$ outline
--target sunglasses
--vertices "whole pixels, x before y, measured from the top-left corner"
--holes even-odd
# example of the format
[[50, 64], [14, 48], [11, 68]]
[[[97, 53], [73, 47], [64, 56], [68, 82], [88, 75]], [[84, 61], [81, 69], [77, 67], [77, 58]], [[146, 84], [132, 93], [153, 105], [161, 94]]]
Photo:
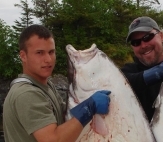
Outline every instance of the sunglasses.
[[131, 40], [131, 45], [137, 47], [135, 46], [139, 46], [141, 43], [141, 41], [148, 42], [154, 38], [156, 34], [160, 33], [158, 32], [154, 33], [149, 33], [144, 36], [143, 37], [139, 39]]

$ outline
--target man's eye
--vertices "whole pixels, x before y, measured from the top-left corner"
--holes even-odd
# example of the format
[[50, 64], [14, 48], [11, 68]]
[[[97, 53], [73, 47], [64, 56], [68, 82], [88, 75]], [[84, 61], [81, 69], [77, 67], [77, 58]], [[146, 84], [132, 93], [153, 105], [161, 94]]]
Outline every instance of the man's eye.
[[147, 35], [143, 38], [145, 39], [149, 37], [149, 35]]
[[42, 54], [42, 52], [40, 51], [38, 51], [37, 54]]
[[49, 54], [54, 54], [56, 52], [53, 50], [49, 52], [51, 53]]

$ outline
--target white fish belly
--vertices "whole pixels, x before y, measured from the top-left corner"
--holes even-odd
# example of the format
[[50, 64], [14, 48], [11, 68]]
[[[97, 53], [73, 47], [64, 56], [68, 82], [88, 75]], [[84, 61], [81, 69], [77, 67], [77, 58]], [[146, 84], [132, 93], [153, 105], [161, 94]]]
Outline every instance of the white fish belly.
[[[99, 90], [111, 90], [110, 98], [111, 100], [109, 108], [109, 113], [106, 115], [101, 117], [101, 119], [96, 119], [96, 116], [83, 130], [81, 134], [76, 142], [154, 142], [153, 134], [151, 132], [148, 122], [142, 109], [130, 86], [125, 78], [118, 68], [114, 64], [102, 51], [98, 50], [95, 45], [92, 45], [91, 49], [82, 51], [77, 51], [70, 46], [67, 46], [67, 50], [70, 60], [73, 65], [75, 72], [73, 72], [73, 80], [70, 84], [70, 90], [69, 94], [71, 99], [69, 102], [69, 109], [73, 108], [76, 101], [79, 103], [91, 96], [95, 92]], [[95, 126], [99, 126], [95, 130], [91, 125], [95, 123], [99, 123]]]
[[154, 115], [151, 122], [151, 125], [153, 133], [157, 142], [163, 142], [163, 85], [162, 83], [159, 94], [156, 101], [155, 107], [156, 107]]

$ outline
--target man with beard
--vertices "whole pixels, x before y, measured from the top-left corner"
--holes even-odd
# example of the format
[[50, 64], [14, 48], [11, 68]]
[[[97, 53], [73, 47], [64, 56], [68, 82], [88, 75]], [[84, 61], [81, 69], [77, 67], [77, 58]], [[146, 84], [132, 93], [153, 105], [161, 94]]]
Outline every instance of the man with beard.
[[163, 40], [163, 35], [159, 28], [157, 23], [152, 19], [150, 17], [142, 16], [144, 17], [140, 17], [136, 18], [131, 24], [130, 23], [128, 35], [126, 41], [131, 43], [131, 48], [132, 48], [135, 55], [133, 63], [128, 63], [124, 65], [121, 69], [124, 74], [127, 78], [140, 101], [150, 123], [154, 113], [154, 103], [159, 93], [160, 87], [163, 80], [163, 48], [162, 44]]

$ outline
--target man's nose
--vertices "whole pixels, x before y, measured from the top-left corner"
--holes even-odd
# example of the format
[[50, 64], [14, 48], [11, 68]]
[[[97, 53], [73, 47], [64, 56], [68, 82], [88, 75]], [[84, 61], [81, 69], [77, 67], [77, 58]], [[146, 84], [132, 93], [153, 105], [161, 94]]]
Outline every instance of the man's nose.
[[148, 43], [148, 42], [141, 41], [141, 46], [142, 48], [146, 48]]
[[50, 62], [51, 61], [51, 57], [50, 54], [46, 54], [45, 57], [45, 62]]

